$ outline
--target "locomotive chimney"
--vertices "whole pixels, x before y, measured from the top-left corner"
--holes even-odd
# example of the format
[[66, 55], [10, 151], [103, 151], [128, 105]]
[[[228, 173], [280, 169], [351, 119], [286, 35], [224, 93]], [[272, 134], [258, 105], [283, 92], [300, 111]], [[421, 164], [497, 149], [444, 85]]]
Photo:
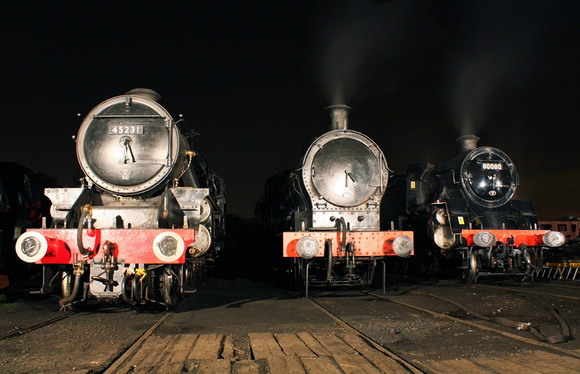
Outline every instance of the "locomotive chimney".
[[144, 97], [154, 101], [158, 101], [161, 97], [161, 95], [154, 91], [155, 90], [144, 88], [134, 88], [127, 92], [126, 95], [131, 95]]
[[330, 114], [331, 120], [331, 130], [344, 130], [348, 129], [348, 113], [353, 109], [343, 104], [339, 104], [335, 105], [328, 106], [325, 110]]
[[463, 135], [456, 139], [456, 140], [459, 144], [460, 148], [460, 153], [464, 153], [469, 152], [477, 148], [477, 143], [480, 138], [474, 135]]

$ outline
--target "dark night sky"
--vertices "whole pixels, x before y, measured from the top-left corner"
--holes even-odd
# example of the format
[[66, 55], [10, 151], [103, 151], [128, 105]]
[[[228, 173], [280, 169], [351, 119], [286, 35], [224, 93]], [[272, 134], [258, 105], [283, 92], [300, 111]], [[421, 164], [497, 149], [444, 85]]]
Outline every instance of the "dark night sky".
[[372, 137], [383, 150], [392, 170], [401, 174], [410, 161], [440, 162], [457, 154], [456, 138], [467, 130], [481, 137], [480, 145], [496, 146], [511, 156], [521, 174], [517, 197], [532, 200], [541, 219], [554, 218], [580, 211], [579, 114], [580, 90], [580, 3], [576, 1], [329, 1], [205, 1], [181, 2], [70, 2], [3, 2], [0, 6], [0, 88], [3, 111], [0, 140], [0, 161], [12, 161], [57, 177], [61, 185], [70, 185], [79, 172], [72, 135], [76, 133], [81, 122], [76, 113], [86, 114], [100, 102], [136, 87], [152, 88], [162, 95], [161, 103], [176, 118], [180, 112], [201, 135], [197, 140], [213, 168], [227, 180], [229, 212], [249, 217], [269, 175], [297, 165], [304, 142], [329, 130], [329, 121], [322, 108], [340, 101], [353, 107], [349, 126]]

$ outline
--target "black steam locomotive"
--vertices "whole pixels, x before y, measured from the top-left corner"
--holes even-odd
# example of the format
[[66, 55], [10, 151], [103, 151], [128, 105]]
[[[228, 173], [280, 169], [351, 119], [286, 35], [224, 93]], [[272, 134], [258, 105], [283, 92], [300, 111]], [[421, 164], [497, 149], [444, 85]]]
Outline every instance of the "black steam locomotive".
[[380, 230], [380, 203], [387, 186], [389, 174], [386, 160], [381, 150], [373, 140], [361, 133], [348, 129], [348, 112], [350, 108], [344, 105], [336, 105], [327, 108], [331, 115], [332, 129], [316, 139], [310, 144], [297, 168], [286, 171], [272, 177], [267, 181], [264, 194], [256, 206], [257, 217], [268, 237], [274, 241], [282, 239], [282, 255], [292, 274], [296, 285], [305, 287], [321, 285], [367, 285], [373, 281], [377, 261], [381, 261], [387, 256], [409, 257], [413, 252], [413, 232]]
[[148, 301], [174, 307], [184, 294], [195, 290], [202, 268], [222, 247], [224, 231], [225, 188], [223, 180], [209, 168], [203, 155], [196, 152], [192, 140], [194, 132], [186, 130], [184, 120], [175, 122], [169, 113], [157, 102], [160, 96], [150, 89], [134, 89], [123, 95], [108, 99], [93, 109], [82, 122], [76, 140], [77, 159], [85, 177], [81, 188], [48, 188], [44, 193], [51, 201], [52, 224], [50, 228], [29, 230], [17, 239], [16, 253], [24, 262], [43, 264], [43, 284], [40, 293], [50, 293], [61, 283], [62, 294], [61, 305], [65, 306], [92, 298], [111, 300], [122, 299], [131, 304], [142, 304]]
[[463, 280], [474, 283], [480, 275], [513, 274], [533, 276], [535, 270], [543, 266], [543, 250], [547, 247], [559, 247], [565, 242], [562, 233], [539, 229], [537, 219], [531, 203], [527, 201], [513, 199], [519, 181], [515, 166], [511, 159], [499, 149], [487, 146], [477, 147], [478, 138], [472, 135], [458, 137], [461, 148], [459, 156], [437, 166], [430, 163], [414, 163], [408, 165], [406, 175], [393, 177], [385, 195], [382, 208], [383, 219], [399, 228], [411, 229], [415, 232], [416, 250], [414, 259], [415, 270], [424, 276], [435, 266], [441, 270], [451, 264], [451, 269], [459, 269]]
[[41, 183], [30, 169], [21, 165], [10, 162], [0, 162], [0, 289], [8, 286], [11, 280], [28, 278], [35, 273], [30, 265], [22, 263], [16, 255], [13, 249], [16, 238], [27, 228], [40, 227], [44, 213], [43, 189]]

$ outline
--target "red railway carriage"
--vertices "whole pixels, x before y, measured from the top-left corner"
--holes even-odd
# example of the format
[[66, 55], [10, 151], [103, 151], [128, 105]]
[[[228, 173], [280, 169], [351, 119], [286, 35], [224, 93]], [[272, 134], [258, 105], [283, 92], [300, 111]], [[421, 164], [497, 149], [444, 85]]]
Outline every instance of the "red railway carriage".
[[565, 237], [567, 243], [571, 241], [580, 237], [580, 217], [572, 216], [568, 216], [557, 220], [551, 221], [540, 221], [539, 224], [542, 229], [557, 231], [561, 232]]

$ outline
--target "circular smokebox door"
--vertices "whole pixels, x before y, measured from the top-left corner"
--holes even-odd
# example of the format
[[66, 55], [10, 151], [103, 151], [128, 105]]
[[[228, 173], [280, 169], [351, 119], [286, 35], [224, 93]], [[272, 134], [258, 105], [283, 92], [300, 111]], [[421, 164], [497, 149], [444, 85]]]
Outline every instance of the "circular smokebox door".
[[343, 207], [357, 206], [365, 202], [376, 190], [376, 186], [371, 186], [370, 182], [373, 178], [373, 173], [377, 173], [378, 159], [366, 145], [356, 140], [347, 138], [339, 138], [326, 143], [314, 156], [312, 164], [312, 181], [319, 194], [332, 204]]
[[81, 125], [77, 139], [77, 156], [82, 170], [96, 185], [107, 191], [118, 194], [135, 195], [149, 191], [162, 184], [172, 171], [180, 148], [179, 135], [170, 115], [156, 102], [143, 97], [125, 95], [112, 98], [102, 103], [90, 112]]
[[461, 167], [462, 184], [467, 195], [471, 200], [480, 205], [486, 207], [498, 207], [503, 205], [509, 201], [515, 193], [516, 188], [518, 184], [518, 177], [515, 166], [510, 158], [502, 151], [498, 149], [490, 147], [481, 147], [474, 150], [467, 155]]

